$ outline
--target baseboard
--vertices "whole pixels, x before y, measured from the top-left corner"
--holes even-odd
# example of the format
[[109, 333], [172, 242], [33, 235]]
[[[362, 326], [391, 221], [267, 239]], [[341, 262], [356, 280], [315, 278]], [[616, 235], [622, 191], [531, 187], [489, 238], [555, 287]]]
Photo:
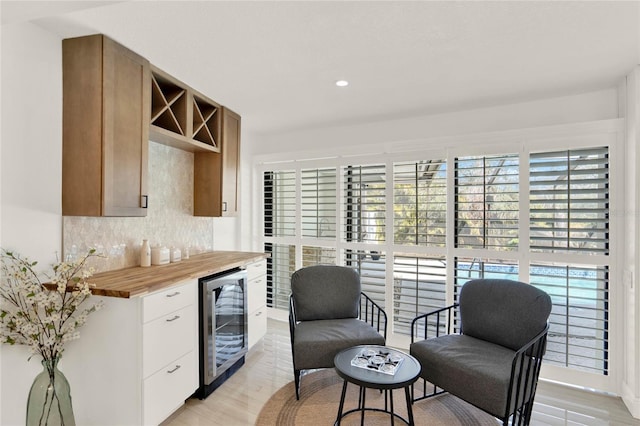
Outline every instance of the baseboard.
[[637, 419], [640, 419], [640, 397], [636, 396], [630, 387], [625, 383], [623, 383], [622, 395], [621, 396], [622, 400], [632, 416]]

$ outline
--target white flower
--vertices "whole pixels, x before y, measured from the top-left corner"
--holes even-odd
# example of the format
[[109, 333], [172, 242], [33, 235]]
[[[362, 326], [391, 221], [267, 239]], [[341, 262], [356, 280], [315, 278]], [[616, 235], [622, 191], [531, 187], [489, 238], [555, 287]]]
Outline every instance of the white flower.
[[40, 354], [46, 361], [58, 356], [64, 351], [64, 345], [67, 341], [78, 339], [80, 335], [78, 329], [88, 320], [88, 315], [102, 307], [101, 301], [83, 309], [80, 309], [91, 296], [90, 285], [87, 280], [93, 273], [93, 268], [85, 268], [86, 260], [97, 255], [94, 250], [75, 262], [61, 262], [53, 265], [53, 276], [45, 275], [47, 279], [44, 284], [35, 269], [36, 263], [0, 248], [2, 259], [2, 282], [0, 286], [0, 341], [9, 344], [20, 344], [29, 346], [31, 355]]

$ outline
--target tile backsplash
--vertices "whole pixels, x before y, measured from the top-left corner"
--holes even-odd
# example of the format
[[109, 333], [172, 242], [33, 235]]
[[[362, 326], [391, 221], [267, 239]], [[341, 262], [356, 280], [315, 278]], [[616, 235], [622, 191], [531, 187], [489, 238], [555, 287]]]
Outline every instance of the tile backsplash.
[[213, 247], [213, 218], [193, 217], [193, 153], [152, 142], [149, 142], [149, 174], [148, 181], [149, 203], [146, 217], [87, 217], [63, 216], [63, 248], [65, 256], [73, 256], [75, 252], [82, 255], [90, 248], [96, 248], [104, 252], [106, 258], [96, 260], [93, 265], [97, 272], [139, 265], [140, 259], [140, 247], [143, 239], [148, 239], [152, 247], [157, 244], [169, 247], [174, 246], [183, 250], [188, 246], [191, 253], [202, 251], [211, 251]]

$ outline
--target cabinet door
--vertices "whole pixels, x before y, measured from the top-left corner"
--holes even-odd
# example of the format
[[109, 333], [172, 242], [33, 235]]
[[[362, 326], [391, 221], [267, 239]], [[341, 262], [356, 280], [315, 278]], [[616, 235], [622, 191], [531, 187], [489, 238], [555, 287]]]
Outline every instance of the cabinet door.
[[143, 381], [142, 391], [143, 395], [143, 425], [148, 426], [158, 425], [172, 413], [183, 405], [186, 399], [196, 391], [198, 386], [198, 360], [196, 352], [192, 351], [161, 369], [156, 373]]
[[229, 109], [223, 108], [222, 153], [222, 216], [235, 216], [238, 210], [238, 193], [240, 150], [240, 135], [241, 119], [239, 115]]
[[62, 205], [63, 215], [90, 216], [146, 216], [146, 209], [149, 117], [150, 99], [150, 71], [148, 61], [103, 35], [94, 35], [63, 40], [63, 172]]
[[104, 55], [103, 85], [104, 89], [103, 108], [104, 137], [103, 162], [103, 216], [145, 216], [147, 187], [148, 149], [148, 141], [150, 105], [149, 63], [134, 53], [112, 41], [105, 38], [103, 51]]

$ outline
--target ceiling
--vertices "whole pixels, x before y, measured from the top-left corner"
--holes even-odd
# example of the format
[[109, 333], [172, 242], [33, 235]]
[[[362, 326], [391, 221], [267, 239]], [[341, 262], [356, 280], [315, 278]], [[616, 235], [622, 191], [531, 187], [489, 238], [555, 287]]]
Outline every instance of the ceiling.
[[[64, 38], [95, 33], [106, 34], [150, 60], [155, 65], [218, 102], [242, 114], [244, 128], [259, 133], [274, 133], [303, 128], [339, 125], [459, 110], [573, 94], [614, 87], [640, 60], [640, 3], [635, 1], [618, 2], [608, 1], [525, 1], [455, 1], [185, 1], [15, 2], [1, 1], [3, 26], [28, 20]], [[334, 84], [337, 79], [348, 79], [351, 85], [341, 89]]]

